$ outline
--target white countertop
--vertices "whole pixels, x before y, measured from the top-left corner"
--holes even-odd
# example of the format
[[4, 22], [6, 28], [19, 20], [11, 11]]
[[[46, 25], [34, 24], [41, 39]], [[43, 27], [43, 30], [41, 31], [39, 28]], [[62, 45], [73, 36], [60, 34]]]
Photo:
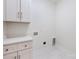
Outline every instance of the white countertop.
[[32, 40], [32, 37], [30, 36], [26, 36], [22, 37], [12, 38], [5, 39], [3, 42], [3, 45], [11, 44], [21, 42]]

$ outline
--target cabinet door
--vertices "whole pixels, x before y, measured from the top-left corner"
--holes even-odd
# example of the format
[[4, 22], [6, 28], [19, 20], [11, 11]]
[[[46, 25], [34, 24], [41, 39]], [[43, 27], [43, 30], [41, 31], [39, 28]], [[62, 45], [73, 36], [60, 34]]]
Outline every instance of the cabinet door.
[[28, 22], [30, 22], [31, 21], [30, 16], [31, 18], [30, 13], [30, 0], [21, 0], [21, 21]]
[[23, 50], [18, 53], [19, 55], [19, 59], [32, 59], [32, 49], [27, 49], [29, 50]]
[[7, 54], [3, 56], [3, 59], [17, 59], [17, 53], [9, 53], [11, 54]]
[[19, 15], [18, 16], [19, 12], [18, 14], [19, 10], [18, 7], [19, 9], [19, 3], [18, 5], [19, 1], [20, 0], [6, 0], [6, 4], [5, 2], [6, 6], [5, 4], [6, 12], [6, 21], [18, 21]]
[[6, 19], [6, 0], [3, 0], [3, 13], [4, 17], [3, 15], [3, 21], [7, 20]]

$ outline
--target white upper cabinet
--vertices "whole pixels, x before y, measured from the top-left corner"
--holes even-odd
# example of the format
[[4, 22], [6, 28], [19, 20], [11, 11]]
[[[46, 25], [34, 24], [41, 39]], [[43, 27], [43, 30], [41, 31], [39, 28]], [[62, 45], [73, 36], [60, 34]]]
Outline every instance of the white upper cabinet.
[[30, 21], [30, 16], [31, 18], [30, 13], [30, 0], [21, 0], [21, 21], [25, 21], [26, 22]]
[[30, 22], [30, 0], [4, 0], [4, 8], [5, 6], [4, 10], [4, 14], [5, 16], [4, 17], [5, 21], [18, 21], [22, 22], [20, 21], [25, 22]]
[[5, 12], [6, 10], [6, 14], [5, 17], [6, 15], [6, 20], [9, 21], [18, 21], [19, 20], [18, 17], [19, 17], [18, 12], [18, 0], [6, 0], [6, 6], [5, 6], [6, 8]]

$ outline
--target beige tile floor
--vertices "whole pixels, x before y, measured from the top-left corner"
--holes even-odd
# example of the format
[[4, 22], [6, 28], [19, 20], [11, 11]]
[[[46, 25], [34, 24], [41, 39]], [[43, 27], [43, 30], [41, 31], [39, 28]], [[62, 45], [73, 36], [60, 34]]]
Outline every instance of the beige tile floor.
[[50, 47], [52, 48], [48, 47], [43, 47], [45, 48], [38, 49], [34, 49], [33, 52], [33, 59], [76, 59], [76, 58], [75, 54], [69, 52], [62, 48], [58, 47]]

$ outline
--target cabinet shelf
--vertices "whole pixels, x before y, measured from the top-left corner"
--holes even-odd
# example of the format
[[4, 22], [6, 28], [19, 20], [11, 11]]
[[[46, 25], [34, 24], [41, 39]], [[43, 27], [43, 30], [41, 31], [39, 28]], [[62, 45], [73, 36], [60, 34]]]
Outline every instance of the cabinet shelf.
[[27, 35], [27, 36], [18, 37], [14, 38], [8, 38], [4, 40], [3, 45], [8, 45], [16, 43], [24, 42], [28, 41], [32, 41], [33, 40], [31, 36]]
[[4, 21], [2, 22], [11, 23], [23, 23], [30, 24], [32, 22], [24, 21]]

